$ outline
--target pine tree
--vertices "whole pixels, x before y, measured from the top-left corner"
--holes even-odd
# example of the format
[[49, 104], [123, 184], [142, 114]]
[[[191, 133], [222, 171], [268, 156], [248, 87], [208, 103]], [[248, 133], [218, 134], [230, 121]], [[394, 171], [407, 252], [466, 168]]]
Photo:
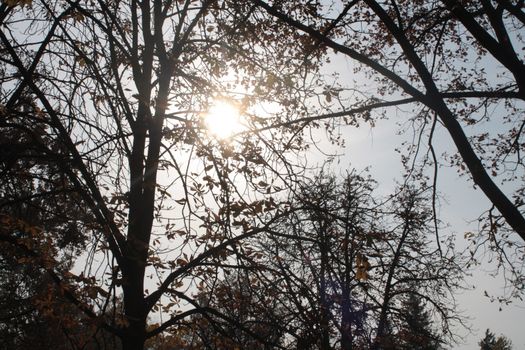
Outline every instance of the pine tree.
[[400, 347], [401, 349], [424, 350], [434, 350], [439, 349], [442, 342], [432, 328], [432, 323], [431, 316], [425, 308], [424, 303], [419, 295], [412, 292], [403, 303], [402, 309], [405, 313], [403, 317], [404, 324], [403, 325], [399, 335]]
[[488, 328], [485, 333], [485, 337], [479, 342], [480, 348], [480, 350], [491, 350], [494, 348], [496, 340], [495, 341], [495, 336]]
[[512, 350], [512, 344], [509, 339], [502, 335], [497, 338], [495, 336], [488, 328], [485, 333], [485, 337], [478, 343], [480, 346], [480, 350]]

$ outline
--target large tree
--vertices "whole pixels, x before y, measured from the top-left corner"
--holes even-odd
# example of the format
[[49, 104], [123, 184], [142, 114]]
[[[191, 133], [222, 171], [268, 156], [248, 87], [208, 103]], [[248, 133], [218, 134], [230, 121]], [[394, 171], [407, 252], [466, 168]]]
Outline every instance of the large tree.
[[257, 101], [281, 106], [277, 111], [284, 118], [292, 109], [297, 110], [307, 86], [303, 79], [316, 66], [313, 61], [305, 62], [288, 41], [302, 38], [247, 2], [203, 0], [169, 1], [154, 0], [106, 1], [7, 1], [0, 4], [1, 133], [10, 139], [2, 141], [2, 194], [7, 197], [2, 203], [2, 241], [24, 253], [55, 284], [46, 295], [48, 302], [70, 302], [96, 328], [115, 334], [126, 349], [142, 349], [146, 340], [196, 314], [213, 312], [192, 299], [192, 292], [200, 281], [216, 278], [223, 264], [235, 264], [244, 239], [265, 230], [275, 217], [285, 214], [270, 195], [279, 190], [276, 186], [292, 174], [286, 155], [302, 147], [295, 135], [270, 132], [241, 136], [235, 142], [212, 137], [204, 128], [203, 116], [215, 100], [230, 100], [248, 116]]

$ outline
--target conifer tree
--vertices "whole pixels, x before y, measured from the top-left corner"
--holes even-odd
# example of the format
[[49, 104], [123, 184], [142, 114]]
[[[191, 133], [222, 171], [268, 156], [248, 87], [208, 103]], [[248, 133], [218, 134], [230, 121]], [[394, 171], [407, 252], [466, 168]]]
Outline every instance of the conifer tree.
[[440, 349], [440, 344], [443, 342], [433, 329], [431, 316], [427, 310], [421, 296], [415, 293], [411, 293], [403, 303], [402, 309], [405, 313], [403, 317], [404, 323], [399, 333], [400, 348], [405, 349], [432, 350]]
[[478, 343], [480, 346], [480, 350], [512, 350], [512, 344], [509, 339], [502, 335], [496, 338], [493, 332], [487, 329], [484, 338]]

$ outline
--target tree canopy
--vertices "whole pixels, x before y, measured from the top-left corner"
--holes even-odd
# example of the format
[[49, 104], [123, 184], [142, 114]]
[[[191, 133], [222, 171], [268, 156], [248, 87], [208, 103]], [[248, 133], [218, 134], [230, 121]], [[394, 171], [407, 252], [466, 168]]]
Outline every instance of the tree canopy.
[[[522, 29], [525, 22], [520, 1], [368, 1], [342, 1], [309, 3], [309, 11], [303, 13], [299, 10], [301, 2], [269, 2], [253, 0], [269, 13], [310, 38], [322, 50], [331, 51], [337, 56], [342, 56], [354, 63], [354, 74], [362, 73], [367, 79], [345, 77], [326, 87], [324, 109], [310, 110], [310, 115], [296, 122], [340, 119], [342, 124], [357, 125], [364, 122], [372, 123], [396, 113], [407, 119], [400, 121], [404, 130], [413, 130], [412, 141], [398, 147], [408, 176], [425, 178], [435, 187], [439, 187], [438, 175], [443, 166], [454, 166], [485, 194], [492, 205], [479, 216], [479, 232], [470, 236], [475, 246], [486, 244], [494, 251], [501, 267], [506, 267], [511, 273], [512, 296], [520, 295], [523, 288], [523, 277], [519, 267], [523, 265], [524, 218], [522, 212], [523, 182], [522, 141], [523, 120], [519, 117], [523, 110], [523, 52], [519, 50], [523, 45]], [[436, 138], [441, 129], [447, 132], [456, 149], [439, 151], [441, 144]]]
[[[465, 264], [441, 228], [437, 208], [440, 166], [453, 165], [484, 193], [493, 206], [480, 215], [480, 230], [471, 236], [474, 246], [486, 244], [497, 254], [499, 266], [510, 269], [511, 298], [524, 292], [522, 271], [525, 231], [523, 211], [522, 117], [525, 82], [522, 52], [524, 16], [520, 1], [396, 1], [128, 0], [4, 0], [0, 6], [0, 255], [1, 317], [7, 325], [0, 328], [6, 347], [23, 348], [33, 343], [27, 324], [69, 348], [225, 348], [394, 348], [421, 340], [427, 348], [454, 341], [452, 327], [462, 322], [453, 305], [453, 291], [459, 287]], [[324, 130], [332, 143], [339, 146], [344, 126], [375, 125], [400, 110], [415, 132], [414, 142], [399, 146], [403, 171], [396, 192], [382, 197], [373, 192], [377, 184], [365, 173], [348, 169], [346, 176], [334, 176], [331, 170], [312, 169], [304, 160], [315, 141], [309, 132]], [[326, 75], [330, 60], [339, 55], [351, 60], [355, 74], [367, 80]], [[446, 129], [458, 151], [440, 154], [435, 134]], [[225, 114], [241, 115], [228, 135], [212, 131], [214, 124], [226, 124]], [[415, 339], [408, 336], [407, 328], [420, 330]]]
[[512, 350], [512, 345], [511, 341], [504, 336], [500, 336], [496, 337], [489, 329], [487, 329], [484, 337], [479, 343], [480, 349], [483, 350]]

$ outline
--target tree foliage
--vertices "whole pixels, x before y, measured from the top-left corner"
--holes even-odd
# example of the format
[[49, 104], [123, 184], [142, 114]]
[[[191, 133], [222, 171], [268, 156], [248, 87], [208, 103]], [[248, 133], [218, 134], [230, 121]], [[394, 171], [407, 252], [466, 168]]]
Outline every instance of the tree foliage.
[[[343, 125], [373, 124], [382, 118], [398, 113], [406, 119], [399, 121], [404, 130], [413, 130], [412, 141], [399, 148], [408, 175], [429, 177], [437, 188], [439, 168], [450, 165], [454, 166], [485, 194], [491, 205], [479, 218], [480, 225], [479, 234], [470, 235], [475, 251], [478, 244], [486, 244], [495, 252], [499, 267], [506, 267], [513, 277], [509, 278], [509, 297], [515, 297], [523, 291], [523, 254], [525, 234], [525, 220], [522, 212], [523, 200], [523, 133], [524, 65], [522, 32], [525, 21], [521, 1], [459, 1], [453, 0], [419, 1], [378, 1], [374, 0], [352, 1], [308, 2], [308, 11], [301, 12], [302, 1], [291, 2], [254, 0], [253, 2], [301, 33], [307, 34], [313, 43], [309, 46], [324, 51], [329, 50], [353, 62], [355, 78], [345, 76], [326, 87], [323, 109], [311, 109], [306, 117], [298, 119], [298, 123], [339, 119]], [[449, 135], [455, 149], [449, 151], [437, 137], [443, 130]]]
[[[242, 264], [233, 271], [226, 270], [219, 282], [207, 282], [199, 293], [199, 298], [208, 300], [209, 305], [224, 313], [216, 318], [224, 323], [226, 315], [258, 335], [275, 347], [310, 349], [352, 349], [391, 348], [419, 346], [429, 348], [442, 342], [453, 341], [452, 329], [459, 319], [451, 300], [451, 295], [461, 276], [461, 270], [454, 260], [458, 258], [451, 250], [442, 258], [436, 249], [431, 249], [432, 222], [429, 208], [425, 206], [425, 194], [415, 192], [397, 193], [397, 199], [390, 198], [383, 202], [372, 194], [375, 183], [368, 177], [352, 173], [341, 183], [322, 172], [313, 179], [303, 183], [289, 205], [295, 209], [292, 214], [281, 219], [268, 231], [249, 240], [249, 250]], [[212, 343], [211, 339], [231, 339], [230, 348], [258, 348], [224, 329], [214, 329], [208, 326], [207, 344]], [[424, 305], [428, 305], [436, 317], [439, 334], [434, 331], [434, 323]], [[262, 349], [265, 344], [259, 339]], [[210, 348], [223, 348], [217, 345]]]
[[480, 350], [512, 350], [512, 342], [504, 336], [502, 335], [496, 338], [496, 336], [487, 328], [484, 338], [479, 342]]
[[[64, 297], [97, 327], [120, 337], [124, 349], [143, 348], [144, 342], [195, 313], [208, 311], [194, 303], [188, 290], [221, 272], [216, 267], [231, 259], [228, 247], [242, 246], [242, 240], [265, 230], [268, 223], [284, 213], [277, 211], [277, 201], [271, 196], [292, 174], [289, 168], [280, 166], [288, 153], [303, 147], [291, 133], [242, 135], [236, 142], [224, 142], [207, 135], [201, 117], [216, 99], [231, 98], [248, 115], [255, 102], [280, 103], [279, 115], [284, 117], [300, 104], [301, 72], [315, 71], [315, 61], [304, 62], [295, 47], [261, 34], [280, 35], [298, 40], [302, 38], [247, 2], [187, 1], [10, 1], [0, 4], [2, 89], [1, 100], [2, 154], [2, 218], [5, 222], [1, 240], [22, 249], [56, 284], [44, 296], [54, 303]], [[148, 315], [170, 314], [168, 320], [148, 326]]]
[[[405, 299], [417, 295], [440, 321], [440, 330], [450, 336], [450, 322], [457, 318], [447, 300], [458, 279], [457, 261], [449, 242], [439, 237], [431, 244], [430, 231], [437, 231], [436, 194], [428, 194], [425, 166], [432, 163], [437, 170], [431, 182], [435, 190], [439, 160], [431, 141], [439, 122], [448, 130], [459, 151], [445, 159], [467, 170], [494, 205], [480, 228], [499, 253], [514, 249], [519, 260], [523, 247], [510, 238], [512, 230], [523, 238], [525, 222], [520, 211], [522, 186], [517, 184], [512, 202], [488, 174], [509, 180], [521, 178], [521, 121], [515, 119], [523, 93], [522, 62], [513, 47], [521, 40], [522, 12], [516, 3], [490, 2], [352, 1], [348, 2], [191, 0], [100, 0], [86, 1], [8, 0], [0, 4], [0, 221], [2, 309], [9, 326], [0, 328], [14, 348], [33, 339], [25, 328], [29, 323], [72, 348], [99, 347], [133, 349], [207, 346], [213, 348], [311, 346], [327, 349], [334, 346], [381, 348], [392, 334], [401, 333]], [[380, 203], [371, 196], [372, 181], [350, 175], [344, 184], [323, 176], [305, 182], [311, 174], [300, 159], [309, 146], [308, 127], [323, 127], [337, 144], [338, 119], [355, 126], [362, 120], [374, 124], [377, 110], [404, 104], [414, 107], [410, 120], [421, 136], [402, 156], [409, 175], [397, 194]], [[350, 98], [347, 89], [324, 79], [320, 70], [329, 59], [329, 49], [358, 61], [375, 85]], [[231, 100], [246, 116], [244, 131], [227, 140], [212, 136], [205, 128], [204, 115], [218, 100]], [[492, 105], [503, 109], [502, 138], [485, 131], [466, 137], [466, 126], [481, 128]], [[483, 72], [484, 58], [497, 60], [504, 78], [491, 80]], [[428, 140], [428, 153], [418, 154], [425, 136]], [[464, 29], [473, 35], [465, 40], [460, 34]], [[16, 297], [5, 292], [9, 288], [20, 292]], [[513, 280], [519, 291], [523, 280]], [[388, 94], [400, 99], [384, 100]], [[472, 60], [472, 67], [460, 62]]]
[[440, 349], [443, 341], [434, 331], [431, 316], [426, 309], [422, 299], [416, 294], [410, 294], [404, 301], [402, 307], [407, 310], [403, 320], [404, 323], [398, 337], [402, 349], [409, 349], [432, 350]]

